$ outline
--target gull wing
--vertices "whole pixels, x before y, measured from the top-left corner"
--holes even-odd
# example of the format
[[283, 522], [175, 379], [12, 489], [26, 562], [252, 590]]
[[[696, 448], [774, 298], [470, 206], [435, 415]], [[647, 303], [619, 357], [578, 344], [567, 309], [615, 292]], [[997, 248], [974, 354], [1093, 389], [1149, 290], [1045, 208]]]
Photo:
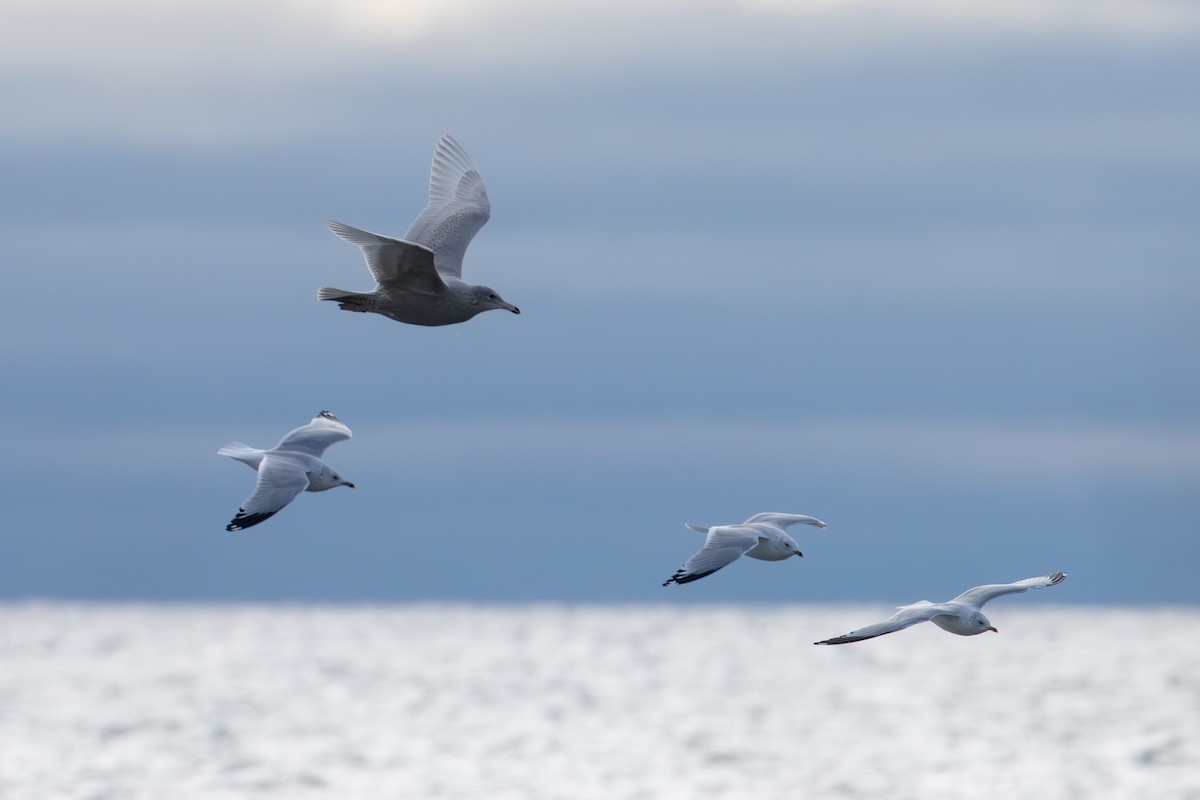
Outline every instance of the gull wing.
[[731, 563], [760, 542], [760, 536], [728, 526], [720, 526], [709, 529], [705, 543], [702, 548], [684, 563], [663, 585], [688, 583], [707, 576]]
[[1024, 592], [1028, 590], [1056, 585], [1066, 579], [1066, 572], [1058, 572], [1046, 576], [1030, 578], [1007, 584], [984, 585], [970, 589], [961, 594], [952, 601], [979, 608], [990, 600], [1004, 595]]
[[437, 270], [445, 276], [461, 279], [462, 263], [467, 248], [474, 236], [490, 218], [490, 204], [482, 177], [465, 151], [451, 136], [445, 135], [439, 140], [432, 162], [428, 203], [409, 228], [405, 238], [429, 249], [434, 253]]
[[372, 233], [330, 219], [327, 224], [331, 231], [343, 239], [359, 246], [362, 250], [367, 266], [378, 285], [385, 288], [420, 294], [437, 295], [446, 291], [446, 286], [435, 266], [434, 253], [425, 246]]
[[828, 527], [820, 520], [810, 516], [785, 513], [769, 512], [762, 512], [754, 515], [742, 524], [762, 523], [767, 524], [783, 529], [792, 524], [807, 524], [822, 528]]
[[272, 451], [297, 452], [320, 458], [330, 445], [351, 438], [352, 434], [348, 427], [328, 411], [322, 411], [308, 424], [293, 430], [284, 436]]
[[944, 604], [935, 604], [928, 601], [922, 601], [901, 608], [890, 619], [855, 630], [843, 635], [813, 643], [819, 645], [830, 645], [850, 643], [872, 638], [895, 632], [928, 620], [946, 611]]
[[240, 531], [265, 521], [287, 505], [308, 486], [308, 480], [304, 466], [290, 459], [272, 455], [268, 453], [263, 459], [259, 467], [255, 490], [242, 504], [234, 518], [226, 527], [226, 531]]

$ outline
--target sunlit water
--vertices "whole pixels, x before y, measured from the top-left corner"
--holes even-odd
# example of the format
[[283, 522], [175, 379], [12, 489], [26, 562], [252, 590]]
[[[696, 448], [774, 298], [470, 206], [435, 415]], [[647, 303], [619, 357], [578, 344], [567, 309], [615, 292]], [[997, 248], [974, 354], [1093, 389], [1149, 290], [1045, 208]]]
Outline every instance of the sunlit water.
[[1200, 798], [1200, 609], [1092, 609], [1022, 605], [1020, 600], [988, 606], [1000, 633], [962, 639], [927, 625], [871, 641], [839, 647], [813, 647], [812, 642], [876, 620], [886, 608], [815, 607], [357, 607], [0, 605], [0, 797], [18, 799], [430, 798], [531, 799], [696, 798]]

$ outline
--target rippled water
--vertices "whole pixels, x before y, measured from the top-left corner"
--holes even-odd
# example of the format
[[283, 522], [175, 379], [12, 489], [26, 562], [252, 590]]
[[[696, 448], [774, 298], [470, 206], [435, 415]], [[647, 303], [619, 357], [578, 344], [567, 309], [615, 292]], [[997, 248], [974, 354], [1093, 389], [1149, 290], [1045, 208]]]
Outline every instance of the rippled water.
[[928, 625], [845, 647], [812, 647], [811, 642], [875, 620], [886, 608], [797, 607], [357, 607], [0, 605], [0, 797], [11, 798], [217, 799], [228, 798], [826, 798], [1200, 798], [1200, 609], [1127, 610], [1044, 607], [998, 602], [988, 612], [1001, 633], [961, 639]]

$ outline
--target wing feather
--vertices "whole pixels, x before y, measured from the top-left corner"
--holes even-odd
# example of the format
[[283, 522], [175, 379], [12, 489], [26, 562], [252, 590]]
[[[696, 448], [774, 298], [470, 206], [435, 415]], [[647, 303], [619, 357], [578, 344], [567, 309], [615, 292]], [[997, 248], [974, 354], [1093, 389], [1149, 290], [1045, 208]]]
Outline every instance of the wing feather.
[[437, 269], [442, 275], [461, 279], [462, 263], [467, 248], [474, 236], [490, 218], [490, 203], [482, 177], [465, 151], [450, 135], [444, 135], [439, 141], [432, 162], [428, 203], [411, 225], [405, 238], [430, 249], [434, 254]]
[[820, 645], [829, 645], [851, 643], [892, 633], [931, 619], [946, 610], [940, 605], [922, 601], [911, 605], [902, 607], [890, 619], [855, 630], [843, 635], [813, 643]]
[[1056, 585], [1066, 579], [1066, 572], [1058, 572], [1049, 575], [1025, 579], [1007, 584], [999, 584], [978, 586], [964, 592], [950, 602], [958, 602], [978, 608], [994, 598], [1009, 594], [1020, 593], [1033, 589], [1041, 588]]
[[226, 527], [226, 531], [238, 531], [254, 526], [268, 519], [287, 505], [309, 485], [304, 467], [289, 459], [266, 454], [259, 467], [255, 490], [242, 504], [237, 513]]
[[445, 292], [446, 286], [435, 266], [434, 252], [424, 245], [380, 235], [359, 229], [331, 219], [327, 224], [331, 231], [343, 239], [360, 247], [367, 265], [376, 283], [385, 288], [420, 294], [435, 295]]
[[320, 458], [330, 445], [351, 438], [352, 434], [348, 427], [328, 411], [322, 411], [306, 425], [295, 429], [284, 436], [274, 449], [275, 451], [298, 452]]
[[750, 533], [726, 526], [720, 526], [709, 529], [704, 546], [686, 561], [663, 585], [688, 583], [707, 576], [735, 561], [744, 553], [758, 544], [760, 538]]

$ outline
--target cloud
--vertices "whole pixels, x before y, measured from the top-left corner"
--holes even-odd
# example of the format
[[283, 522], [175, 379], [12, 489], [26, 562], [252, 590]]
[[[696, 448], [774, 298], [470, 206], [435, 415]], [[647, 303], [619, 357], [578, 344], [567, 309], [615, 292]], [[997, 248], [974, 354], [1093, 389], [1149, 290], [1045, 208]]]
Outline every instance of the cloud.
[[[8, 76], [5, 98], [12, 109], [4, 138], [39, 143], [84, 138], [160, 147], [169, 143], [215, 147], [292, 139], [298, 131], [333, 130], [365, 111], [388, 115], [438, 102], [488, 102], [488, 96], [594, 79], [621, 86], [644, 82], [649, 74], [702, 80], [730, 98], [732, 117], [738, 117], [737, 96], [787, 84], [806, 66], [831, 60], [853, 70], [877, 57], [926, 56], [931, 49], [948, 48], [962, 55], [978, 44], [1054, 39], [1135, 46], [1185, 41], [1200, 29], [1200, 7], [1166, 0], [1020, 0], [1010, 3], [962, 4], [939, 0], [893, 3], [882, 0], [759, 0], [695, 3], [588, 2], [567, 4], [536, 0], [514, 2], [350, 0], [339, 4], [292, 0], [154, 2], [150, 0], [27, 0], [8, 5], [0, 35], [0, 73]], [[674, 88], [665, 84], [655, 103], [681, 113]]]

